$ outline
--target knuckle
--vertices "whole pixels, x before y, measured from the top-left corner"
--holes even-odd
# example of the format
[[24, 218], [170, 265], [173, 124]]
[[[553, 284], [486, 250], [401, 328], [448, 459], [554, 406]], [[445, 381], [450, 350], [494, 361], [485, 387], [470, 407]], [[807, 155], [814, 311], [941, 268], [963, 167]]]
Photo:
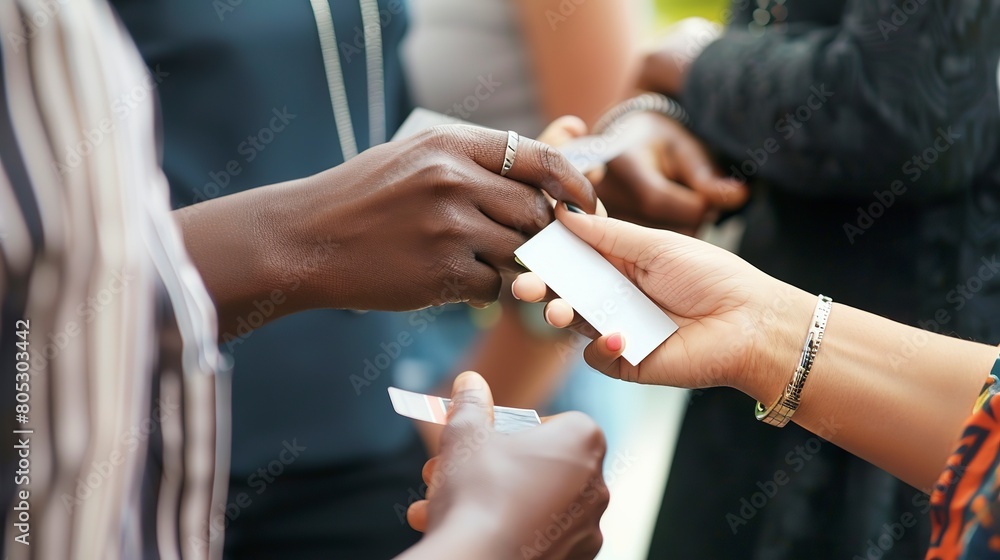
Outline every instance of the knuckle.
[[652, 185], [642, 184], [627, 183], [637, 203], [638, 209], [642, 213], [646, 214], [650, 213], [652, 208], [662, 201], [665, 197], [658, 192]]
[[502, 278], [500, 274], [495, 271], [484, 273], [484, 276], [481, 282], [477, 284], [477, 288], [474, 294], [470, 294], [469, 302], [477, 305], [481, 304], [483, 305], [498, 301], [502, 287]]
[[618, 369], [618, 377], [623, 381], [629, 383], [638, 383], [638, 373], [637, 369], [630, 367], [620, 365]]
[[462, 289], [469, 264], [469, 259], [455, 251], [454, 253], [431, 257], [431, 261], [427, 266], [427, 276], [429, 280], [426, 287], [428, 304], [432, 306], [436, 306], [463, 301], [465, 296]]
[[553, 221], [554, 217], [553, 210], [548, 201], [540, 191], [532, 189], [530, 193], [531, 199], [530, 203], [524, 206], [530, 214], [526, 218], [523, 224], [518, 224], [520, 231], [537, 231], [543, 228]]
[[502, 288], [503, 281], [501, 275], [493, 272], [488, 294], [488, 302], [494, 302], [499, 299]]
[[607, 443], [605, 435], [598, 425], [591, 420], [592, 426], [592, 430], [589, 435], [588, 442], [589, 447], [598, 458], [597, 465], [598, 471], [607, 451]]
[[596, 370], [609, 375], [614, 373], [607, 362], [602, 356], [602, 352], [599, 347], [597, 342], [591, 341], [584, 349], [583, 356], [586, 363]]
[[598, 508], [598, 512], [603, 513], [610, 504], [611, 494], [609, 489], [602, 479], [602, 482], [597, 490], [598, 494], [598, 500], [596, 501]]
[[437, 151], [425, 157], [426, 163], [418, 170], [416, 178], [421, 184], [432, 186], [434, 196], [441, 197], [453, 196], [456, 188], [461, 186], [465, 181], [465, 175], [460, 166], [456, 164], [451, 156], [443, 152]]
[[442, 452], [446, 452], [447, 450], [456, 446], [466, 438], [466, 433], [457, 425], [448, 424], [442, 430], [440, 438], [440, 444]]
[[485, 404], [477, 401], [475, 404], [469, 404], [456, 410], [450, 419], [448, 425], [451, 429], [453, 434], [460, 437], [466, 437], [475, 434], [477, 430], [482, 424], [481, 420], [486, 410]]
[[441, 442], [443, 446], [453, 446], [463, 442], [467, 442], [472, 440], [476, 431], [476, 425], [470, 415], [464, 414], [455, 414], [444, 428], [441, 435]]
[[607, 446], [605, 437], [603, 432], [597, 423], [591, 418], [585, 414], [573, 411], [565, 414], [565, 421], [567, 425], [567, 430], [577, 442], [590, 452], [602, 458], [606, 452]]
[[466, 274], [467, 264], [467, 259], [457, 251], [439, 257], [437, 261], [437, 276], [443, 281], [463, 278]]
[[436, 125], [421, 132], [418, 136], [418, 140], [420, 144], [434, 149], [445, 149], [451, 144], [454, 132], [451, 128], [445, 125]]
[[511, 224], [517, 228], [513, 229], [504, 228], [504, 231], [498, 232], [491, 242], [491, 245], [500, 253], [507, 255], [513, 255], [513, 251], [526, 241], [528, 237], [521, 233], [525, 229], [521, 226], [526, 223], [526, 219], [517, 217], [514, 221], [522, 222], [519, 224]]
[[421, 134], [421, 140], [426, 145], [455, 154], [467, 155], [478, 144], [477, 138], [481, 133], [481, 129], [470, 125], [454, 124], [446, 124], [430, 127]]
[[[468, 234], [470, 229], [466, 221], [466, 213], [464, 208], [453, 199], [442, 198], [437, 206], [437, 210], [427, 224], [431, 236], [440, 240], [452, 241], [465, 238]], [[461, 245], [457, 245], [450, 253], [454, 253]]]
[[468, 410], [474, 410], [478, 409], [484, 411], [488, 411], [488, 406], [480, 397], [480, 392], [463, 390], [453, 394], [451, 401], [455, 416]]
[[551, 176], [561, 176], [565, 171], [566, 161], [558, 151], [548, 144], [538, 143], [539, 149], [539, 162], [546, 175]]
[[596, 557], [602, 548], [604, 541], [603, 534], [599, 528], [593, 531], [587, 541], [583, 557], [588, 558]]

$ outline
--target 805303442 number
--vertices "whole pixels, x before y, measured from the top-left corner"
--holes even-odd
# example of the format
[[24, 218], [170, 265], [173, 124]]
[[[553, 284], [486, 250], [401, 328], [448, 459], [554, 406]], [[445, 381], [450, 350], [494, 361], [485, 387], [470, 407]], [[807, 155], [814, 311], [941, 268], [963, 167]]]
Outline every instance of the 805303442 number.
[[29, 344], [30, 320], [17, 320], [15, 327], [16, 343], [17, 351], [15, 355], [15, 398], [16, 402], [15, 411], [17, 424], [27, 424], [29, 419], [30, 381], [30, 355]]

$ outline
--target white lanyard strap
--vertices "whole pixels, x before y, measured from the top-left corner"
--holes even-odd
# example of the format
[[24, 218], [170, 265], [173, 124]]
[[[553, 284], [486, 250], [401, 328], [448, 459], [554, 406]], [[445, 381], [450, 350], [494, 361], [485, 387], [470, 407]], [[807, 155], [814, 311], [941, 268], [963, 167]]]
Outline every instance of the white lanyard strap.
[[[359, 150], [354, 131], [337, 44], [336, 35], [328, 0], [310, 0], [316, 22], [330, 97], [344, 159], [346, 161], [357, 155]], [[360, 0], [360, 5], [364, 30], [369, 109], [369, 146], [384, 143], [386, 134], [385, 115], [384, 74], [383, 63], [381, 25], [377, 0]]]
[[384, 143], [386, 139], [384, 77], [382, 37], [378, 0], [360, 0], [365, 40], [369, 106], [370, 147]]

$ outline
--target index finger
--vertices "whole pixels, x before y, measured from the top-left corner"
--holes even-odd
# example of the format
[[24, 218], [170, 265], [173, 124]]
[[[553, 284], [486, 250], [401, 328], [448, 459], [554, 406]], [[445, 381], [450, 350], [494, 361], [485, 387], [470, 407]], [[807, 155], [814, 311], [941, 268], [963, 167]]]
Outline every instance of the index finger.
[[678, 171], [682, 182], [693, 190], [701, 194], [711, 207], [727, 210], [737, 209], [746, 203], [749, 193], [746, 184], [732, 177], [727, 177], [720, 172], [703, 147], [695, 143], [683, 143], [677, 149], [679, 166]]
[[621, 184], [611, 186], [621, 188], [627, 185], [637, 192], [635, 202], [641, 205], [643, 213], [658, 222], [671, 224], [675, 227], [687, 227], [700, 225], [704, 218], [707, 206], [704, 196], [686, 187], [675, 183], [664, 176], [658, 163], [649, 159], [640, 153], [626, 153], [609, 164], [609, 169]]
[[[569, 162], [560, 152], [551, 146], [529, 138], [519, 137], [514, 152], [514, 160], [506, 177], [542, 190], [557, 200], [575, 205], [592, 215], [597, 210], [597, 196], [591, 183], [578, 171]], [[442, 128], [461, 129], [461, 137], [467, 139], [459, 146], [465, 154], [486, 170], [500, 174], [508, 148], [508, 132], [463, 125], [448, 125]]]

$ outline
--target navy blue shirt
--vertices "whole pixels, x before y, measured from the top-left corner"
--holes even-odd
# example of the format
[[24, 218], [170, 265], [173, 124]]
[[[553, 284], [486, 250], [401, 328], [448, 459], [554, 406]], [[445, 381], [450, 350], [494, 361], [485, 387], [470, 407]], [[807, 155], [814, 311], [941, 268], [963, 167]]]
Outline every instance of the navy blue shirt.
[[[165, 171], [169, 179], [175, 207], [317, 173], [343, 162], [314, 15], [307, 1], [216, 3], [199, 0], [118, 0], [114, 3], [149, 66], [163, 77], [157, 88], [162, 108]], [[415, 439], [412, 425], [392, 412], [385, 390], [399, 365], [425, 358], [438, 337], [425, 335], [431, 325], [427, 315], [319, 310], [286, 317], [222, 347], [234, 356], [232, 475], [245, 478], [280, 455], [286, 441], [307, 448], [288, 469], [318, 469], [395, 452]], [[368, 86], [360, 7], [358, 1], [330, 1], [358, 149], [368, 148]], [[387, 130], [390, 135], [409, 111], [399, 49], [407, 25], [403, 5], [397, 0], [381, 1]], [[412, 343], [390, 357], [401, 334], [407, 333]], [[452, 356], [440, 355], [434, 367], [449, 367]]]

